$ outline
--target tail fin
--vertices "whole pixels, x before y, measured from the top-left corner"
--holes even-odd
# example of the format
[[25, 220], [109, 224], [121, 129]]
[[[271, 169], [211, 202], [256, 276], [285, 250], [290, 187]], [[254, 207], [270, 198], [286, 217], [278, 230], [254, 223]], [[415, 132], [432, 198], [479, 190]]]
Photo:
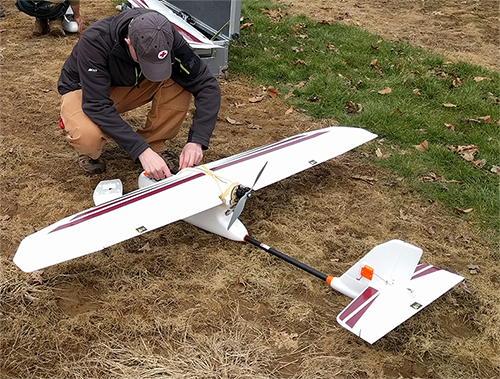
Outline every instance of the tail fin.
[[463, 277], [431, 265], [417, 264], [423, 251], [419, 248], [399, 240], [393, 240], [377, 246], [339, 278], [334, 278], [331, 282], [331, 287], [355, 299], [337, 316], [338, 323], [369, 343], [373, 343], [429, 304], [463, 280]]

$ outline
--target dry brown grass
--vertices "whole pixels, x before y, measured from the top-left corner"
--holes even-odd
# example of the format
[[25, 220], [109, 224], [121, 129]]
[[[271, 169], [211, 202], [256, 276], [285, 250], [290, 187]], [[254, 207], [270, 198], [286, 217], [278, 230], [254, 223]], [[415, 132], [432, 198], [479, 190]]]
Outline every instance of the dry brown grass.
[[[461, 273], [467, 280], [372, 346], [341, 328], [334, 318], [350, 301], [316, 279], [248, 245], [229, 241], [179, 222], [96, 253], [46, 269], [39, 278], [22, 272], [11, 262], [19, 242], [27, 235], [62, 218], [92, 205], [92, 190], [101, 179], [121, 178], [127, 193], [136, 188], [140, 167], [131, 162], [121, 150], [112, 145], [105, 154], [108, 164], [108, 173], [93, 177], [83, 176], [76, 167], [76, 156], [57, 127], [59, 100], [55, 87], [61, 65], [78, 37], [55, 40], [48, 37], [32, 39], [30, 19], [16, 11], [11, 2], [1, 1], [7, 16], [1, 20], [2, 53], [1, 213], [1, 317], [1, 378], [383, 378], [493, 378], [499, 376], [498, 288], [499, 284], [498, 250], [481, 242], [472, 226], [445, 211], [442, 206], [417, 196], [398, 178], [366, 162], [365, 156], [374, 154], [376, 142], [255, 193], [240, 218], [253, 236], [324, 272], [339, 275], [375, 245], [396, 237], [420, 246], [424, 249], [423, 261]], [[285, 115], [286, 107], [270, 97], [255, 105], [247, 101], [258, 90], [242, 79], [221, 82], [223, 103], [207, 162], [301, 132], [329, 125], [332, 121], [313, 122], [299, 113]], [[115, 12], [105, 1], [88, 1], [82, 9], [88, 23]], [[124, 116], [134, 125], [142, 125], [145, 108]], [[170, 148], [179, 152], [187, 134], [186, 127]], [[472, 263], [481, 266], [481, 274], [471, 275], [466, 267]], [[225, 122], [227, 115], [245, 124], [236, 127]], [[354, 178], [361, 174], [375, 179], [372, 185]]]

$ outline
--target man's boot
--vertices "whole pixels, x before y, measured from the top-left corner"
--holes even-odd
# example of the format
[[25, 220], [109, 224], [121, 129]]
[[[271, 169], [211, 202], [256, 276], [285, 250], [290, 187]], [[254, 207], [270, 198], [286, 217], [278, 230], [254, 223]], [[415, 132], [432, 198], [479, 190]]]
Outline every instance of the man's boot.
[[78, 159], [79, 166], [82, 168], [85, 173], [90, 174], [98, 174], [102, 173], [106, 170], [106, 166], [105, 162], [102, 158], [94, 159], [93, 159], [88, 156], [83, 154], [79, 154]]
[[36, 18], [33, 32], [33, 36], [38, 37], [42, 36], [43, 34], [47, 34], [49, 31], [49, 26], [47, 20], [45, 19]]
[[55, 19], [53, 20], [49, 20], [50, 35], [57, 37], [64, 37], [66, 36], [65, 32], [63, 28], [61, 19]]
[[179, 160], [177, 156], [173, 153], [169, 151], [166, 150], [158, 154], [162, 157], [170, 171], [173, 175], [177, 174], [179, 171]]

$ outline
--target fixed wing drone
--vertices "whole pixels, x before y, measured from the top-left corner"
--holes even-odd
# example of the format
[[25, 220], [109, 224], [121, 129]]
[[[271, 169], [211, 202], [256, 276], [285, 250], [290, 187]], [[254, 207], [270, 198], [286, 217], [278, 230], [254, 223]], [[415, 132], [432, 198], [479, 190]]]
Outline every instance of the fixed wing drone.
[[[139, 177], [139, 189], [123, 195], [120, 180], [102, 181], [94, 192], [95, 206], [59, 221], [26, 237], [21, 243], [13, 259], [15, 264], [23, 271], [30, 272], [92, 253], [176, 221], [183, 220], [205, 230], [235, 241], [247, 242], [268, 252], [325, 281], [334, 289], [352, 298], [352, 302], [337, 316], [337, 321], [344, 327], [368, 342], [373, 343], [463, 280], [461, 276], [428, 264], [418, 264], [423, 250], [402, 240], [389, 241], [375, 247], [340, 277], [326, 275], [250, 237], [246, 228], [238, 218], [252, 192], [347, 152], [375, 138], [375, 134], [360, 128], [348, 127], [330, 127], [310, 131], [200, 166], [184, 169], [177, 174], [157, 182], [150, 179], [143, 172]], [[166, 211], [144, 212], [144, 209], [157, 209], [163, 205]]]

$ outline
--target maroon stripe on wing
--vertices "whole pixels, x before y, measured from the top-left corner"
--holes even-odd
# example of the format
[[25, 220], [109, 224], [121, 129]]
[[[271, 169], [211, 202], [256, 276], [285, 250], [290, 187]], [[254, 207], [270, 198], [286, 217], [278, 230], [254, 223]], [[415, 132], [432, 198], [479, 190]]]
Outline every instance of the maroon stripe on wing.
[[379, 292], [375, 289], [371, 287], [367, 287], [363, 292], [363, 293], [356, 298], [347, 308], [343, 310], [339, 316], [339, 319], [343, 321], [345, 319], [351, 315], [351, 314], [357, 310], [374, 295], [378, 293]]
[[425, 268], [431, 266], [428, 264], [418, 264], [415, 269], [414, 272], [415, 273]]
[[[118, 199], [80, 213], [75, 216], [71, 221], [56, 228], [49, 232], [49, 234], [73, 226], [123, 207], [162, 192], [171, 188], [198, 178], [204, 175], [202, 172], [165, 185], [157, 188], [150, 188], [131, 194], [131, 196]], [[216, 171], [278, 150], [300, 143], [327, 133], [327, 131], [319, 131], [319, 132], [301, 136], [294, 136], [256, 150], [252, 150], [248, 155], [236, 155], [235, 159], [210, 169]]]
[[441, 270], [440, 268], [433, 266], [431, 266], [425, 270], [418, 273], [412, 276], [411, 280], [413, 280], [415, 279]]
[[352, 328], [355, 326], [355, 325], [363, 315], [376, 299], [376, 296], [352, 317], [346, 322], [346, 326], [347, 325]]
[[159, 188], [153, 190], [142, 194], [119, 203], [100, 210], [96, 212], [90, 213], [85, 216], [76, 219], [58, 227], [51, 231], [49, 234], [81, 223], [83, 222], [97, 217], [136, 202], [143, 199], [177, 186], [184, 183], [192, 180], [199, 177], [203, 176], [205, 174], [200, 173], [184, 179]]

